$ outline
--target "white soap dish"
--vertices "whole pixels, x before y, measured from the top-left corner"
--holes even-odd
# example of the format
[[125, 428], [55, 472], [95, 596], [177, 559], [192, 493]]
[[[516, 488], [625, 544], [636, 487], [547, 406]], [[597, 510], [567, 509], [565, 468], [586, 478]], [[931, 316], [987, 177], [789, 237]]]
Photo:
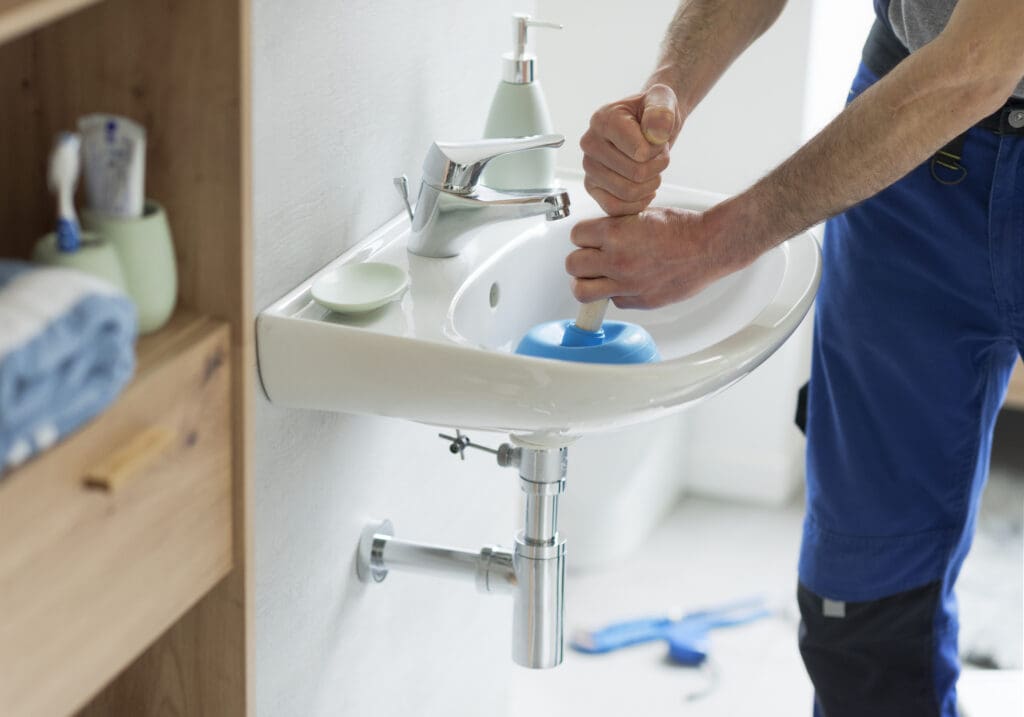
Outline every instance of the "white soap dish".
[[392, 264], [375, 262], [346, 264], [317, 278], [311, 286], [311, 295], [317, 303], [335, 312], [352, 314], [373, 311], [401, 297], [409, 285], [409, 277], [405, 270]]

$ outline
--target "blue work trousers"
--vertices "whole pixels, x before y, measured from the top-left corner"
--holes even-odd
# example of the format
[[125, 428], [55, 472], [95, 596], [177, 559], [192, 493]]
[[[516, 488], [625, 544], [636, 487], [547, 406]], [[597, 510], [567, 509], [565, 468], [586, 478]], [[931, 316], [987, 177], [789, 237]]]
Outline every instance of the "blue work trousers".
[[[954, 585], [972, 539], [981, 493], [987, 477], [993, 428], [1014, 363], [1024, 344], [1024, 137], [973, 127], [958, 148], [925, 163], [887, 189], [829, 221], [825, 232], [823, 276], [816, 306], [812, 377], [808, 396], [807, 508], [800, 559], [801, 650], [816, 690], [816, 715], [832, 716], [952, 717], [956, 715], [957, 615]], [[863, 65], [855, 78], [851, 99], [878, 79]]]

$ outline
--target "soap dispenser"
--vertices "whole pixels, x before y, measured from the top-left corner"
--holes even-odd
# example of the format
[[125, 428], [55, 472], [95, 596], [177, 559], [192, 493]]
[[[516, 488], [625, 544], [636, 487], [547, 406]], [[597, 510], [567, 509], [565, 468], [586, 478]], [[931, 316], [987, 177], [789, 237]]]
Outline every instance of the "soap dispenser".
[[[503, 55], [503, 75], [494, 95], [484, 130], [484, 138], [505, 138], [552, 133], [552, 123], [540, 83], [535, 77], [536, 55], [527, 52], [528, 29], [532, 27], [562, 29], [560, 24], [538, 21], [525, 14], [514, 14], [513, 19], [513, 33], [514, 51]], [[488, 163], [482, 178], [483, 183], [493, 188], [509, 190], [551, 187], [554, 183], [555, 152], [550, 149], [535, 149], [497, 158]]]

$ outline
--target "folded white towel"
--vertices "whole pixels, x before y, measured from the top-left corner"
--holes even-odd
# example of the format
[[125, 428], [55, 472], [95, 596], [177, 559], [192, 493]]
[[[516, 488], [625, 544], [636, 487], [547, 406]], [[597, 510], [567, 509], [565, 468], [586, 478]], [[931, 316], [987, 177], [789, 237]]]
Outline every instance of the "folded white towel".
[[0, 261], [0, 468], [16, 465], [50, 446], [104, 409], [115, 399], [134, 372], [135, 310], [129, 298], [110, 285], [81, 271], [54, 267], [41, 268], [20, 262]]

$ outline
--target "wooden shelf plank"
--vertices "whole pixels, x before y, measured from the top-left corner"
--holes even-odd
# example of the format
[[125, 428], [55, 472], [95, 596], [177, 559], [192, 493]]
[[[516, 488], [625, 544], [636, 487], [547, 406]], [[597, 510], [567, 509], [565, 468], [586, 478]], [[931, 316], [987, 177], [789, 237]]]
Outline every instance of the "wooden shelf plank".
[[[187, 352], [221, 327], [222, 323], [188, 310], [178, 310], [164, 328], [155, 333], [139, 338], [136, 347], [136, 370], [131, 382], [124, 388], [122, 395], [129, 393], [135, 386], [146, 381], [147, 377], [167, 365], [175, 363]], [[35, 473], [40, 459], [47, 456], [49, 451], [32, 458], [25, 465], [6, 473], [0, 473], [0, 491], [22, 475]], [[104, 413], [100, 414], [54, 447], [50, 451], [59, 451], [65, 442], [92, 424], [103, 419]]]
[[[193, 349], [223, 327], [223, 323], [216, 321], [194, 311], [178, 309], [163, 329], [153, 334], [139, 338], [135, 348], [136, 361], [135, 374], [118, 399], [123, 399], [153, 374], [172, 364], [178, 363], [184, 354]], [[71, 434], [64, 437], [50, 450], [32, 458], [26, 464], [6, 473], [0, 473], [0, 492], [21, 476], [40, 472], [40, 464], [51, 453], [60, 451], [63, 445], [72, 440], [82, 431], [95, 431], [94, 424], [102, 421], [104, 416], [117, 406], [117, 402]], [[221, 367], [215, 366], [210, 371]]]
[[[0, 660], [5, 677], [0, 682], [0, 704], [4, 715], [68, 714], [85, 703], [139, 655], [230, 572], [232, 565], [232, 470], [229, 330], [227, 324], [190, 312], [179, 312], [165, 329], [139, 341], [137, 375], [114, 404], [75, 433], [0, 480]], [[109, 491], [91, 490], [82, 479], [104, 461], [133, 445], [136, 439], [158, 429], [172, 436], [156, 458], [137, 468], [129, 480]], [[185, 652], [175, 675], [197, 669]], [[149, 714], [130, 708], [105, 714]]]
[[[176, 362], [184, 354], [218, 328], [222, 324], [193, 312], [178, 310], [164, 328], [157, 332], [139, 339], [136, 348], [137, 364], [135, 374], [127, 387], [122, 391], [122, 396], [131, 391], [133, 387], [144, 382], [148, 376], [167, 364]], [[7, 473], [0, 474], [0, 490], [23, 474], [35, 472], [37, 462], [49, 452], [33, 457], [27, 464]], [[76, 433], [103, 419], [102, 413], [80, 428]], [[63, 443], [76, 434], [72, 433], [50, 450], [59, 451]]]
[[97, 3], [102, 0], [0, 0], [0, 44], [9, 41], [84, 8]]
[[156, 333], [141, 337], [137, 345], [137, 356], [138, 360], [136, 380], [159, 367], [168, 361], [172, 361], [183, 352], [200, 340], [218, 325], [218, 322], [190, 311], [178, 310], [165, 327]]

